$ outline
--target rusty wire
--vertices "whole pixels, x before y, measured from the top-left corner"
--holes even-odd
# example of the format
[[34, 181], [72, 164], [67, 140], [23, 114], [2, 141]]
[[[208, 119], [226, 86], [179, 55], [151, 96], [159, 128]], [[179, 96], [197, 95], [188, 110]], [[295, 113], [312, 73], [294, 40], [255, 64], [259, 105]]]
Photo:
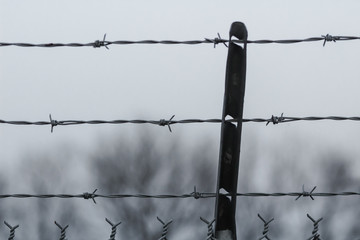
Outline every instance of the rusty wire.
[[[222, 39], [219, 34], [217, 38], [204, 38], [204, 40], [188, 40], [184, 41], [172, 40], [141, 40], [137, 41], [129, 40], [124, 40], [110, 41], [106, 40], [106, 33], [102, 40], [97, 40], [93, 42], [83, 43], [42, 43], [38, 44], [32, 43], [22, 43], [0, 42], [0, 47], [6, 47], [10, 46], [21, 47], [41, 47], [45, 48], [66, 47], [88, 47], [99, 48], [103, 47], [107, 48], [111, 45], [121, 45], [144, 44], [150, 44], [183, 45], [213, 44], [215, 46], [220, 43], [225, 44], [230, 42], [239, 43], [244, 43], [240, 40], [232, 40]], [[292, 44], [306, 42], [316, 42], [320, 41], [323, 42], [323, 46], [325, 46], [326, 42], [348, 41], [351, 40], [360, 40], [360, 37], [356, 36], [335, 36], [328, 34], [324, 35], [321, 35], [321, 37], [313, 37], [302, 39], [294, 39], [272, 40], [247, 40], [248, 44]]]
[[[0, 119], [0, 124], [17, 125], [21, 125], [25, 126], [34, 125], [40, 126], [47, 125], [51, 125], [51, 132], [53, 132], [53, 128], [57, 126], [84, 125], [93, 125], [108, 124], [112, 125], [125, 124], [151, 124], [161, 126], [167, 126], [170, 132], [172, 131], [170, 126], [176, 124], [184, 124], [207, 123], [221, 123], [223, 119], [194, 119], [172, 120], [176, 116], [174, 115], [168, 120], [164, 119], [156, 120], [143, 120], [139, 119], [131, 120], [54, 120], [50, 113], [48, 121], [32, 121], [18, 120], [14, 121], [4, 120]], [[266, 123], [267, 126], [270, 123], [276, 124], [293, 122], [300, 121], [319, 121], [323, 120], [342, 121], [360, 121], [360, 117], [350, 117], [336, 116], [318, 117], [314, 116], [304, 117], [289, 117], [281, 115], [280, 117], [272, 115], [271, 118], [246, 118], [242, 119], [242, 122]], [[224, 122], [237, 122], [237, 119], [228, 119]]]
[[[147, 198], [170, 199], [178, 199], [193, 198], [195, 199], [212, 198], [216, 197], [216, 193], [202, 192], [197, 192], [195, 187], [195, 189], [193, 192], [184, 194], [122, 194], [97, 194], [97, 189], [92, 192], [87, 192], [80, 194], [1, 194], [0, 199], [11, 198], [41, 198], [45, 199], [52, 198], [59, 198], [66, 199], [70, 198], [91, 199], [95, 203], [96, 203], [95, 199], [98, 198], [115, 199], [132, 198]], [[302, 192], [292, 192], [284, 193], [286, 192], [264, 193], [260, 192], [252, 193], [236, 193], [236, 196], [241, 197], [283, 197], [287, 196], [296, 198], [293, 200], [297, 200], [301, 197], [306, 198], [308, 197], [315, 201], [315, 197], [324, 197], [347, 196], [360, 196], [360, 192], [331, 192], [333, 193], [325, 192], [314, 192], [316, 186], [309, 192], [305, 191], [303, 187]], [[223, 194], [229, 196], [231, 194]]]

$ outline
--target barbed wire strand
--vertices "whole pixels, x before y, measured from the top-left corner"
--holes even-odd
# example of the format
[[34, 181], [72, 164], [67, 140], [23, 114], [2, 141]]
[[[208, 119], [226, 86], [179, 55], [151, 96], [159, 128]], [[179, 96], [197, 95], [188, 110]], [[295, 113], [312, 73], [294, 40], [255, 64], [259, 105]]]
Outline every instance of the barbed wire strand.
[[[66, 47], [88, 47], [99, 48], [104, 47], [108, 49], [110, 45], [122, 45], [145, 44], [150, 44], [183, 45], [215, 44], [214, 46], [221, 43], [226, 45], [230, 40], [222, 39], [219, 34], [217, 38], [204, 38], [204, 40], [187, 40], [183, 41], [175, 40], [140, 40], [136, 41], [132, 40], [126, 40], [106, 41], [106, 33], [102, 40], [97, 40], [93, 42], [85, 43], [42, 43], [38, 44], [32, 43], [22, 43], [0, 42], [0, 47], [6, 47], [10, 46], [21, 47], [41, 47], [45, 48]], [[347, 41], [354, 40], [360, 40], [360, 36], [335, 36], [328, 34], [324, 35], [321, 35], [321, 37], [313, 37], [302, 39], [293, 39], [271, 40], [247, 40], [247, 44], [291, 44], [307, 42], [315, 42], [322, 41], [324, 47], [327, 42]], [[230, 42], [239, 43], [244, 43], [240, 40], [232, 40]]]
[[[131, 120], [53, 120], [51, 114], [49, 115], [50, 121], [32, 121], [18, 120], [14, 121], [4, 120], [0, 119], [0, 124], [17, 125], [24, 125], [22, 126], [35, 125], [40, 126], [47, 125], [51, 125], [51, 132], [53, 132], [53, 128], [57, 126], [84, 125], [92, 125], [109, 124], [113, 125], [122, 124], [151, 124], [161, 126], [167, 126], [170, 132], [172, 131], [170, 126], [176, 124], [184, 124], [207, 123], [220, 123], [223, 121], [220, 119], [194, 119], [172, 120], [176, 116], [174, 115], [168, 120], [164, 119], [156, 120], [143, 120], [139, 119]], [[247, 122], [264, 123], [267, 125], [272, 122], [275, 125], [281, 123], [286, 123], [300, 121], [321, 121], [325, 120], [340, 121], [360, 121], [360, 117], [351, 117], [335, 116], [319, 117], [315, 116], [303, 117], [287, 117], [282, 114], [280, 117], [272, 115], [272, 118], [245, 118], [241, 121], [245, 123]], [[228, 119], [224, 122], [237, 122], [237, 119]]]
[[[216, 197], [216, 193], [200, 192], [195, 191], [190, 193], [182, 194], [121, 194], [96, 194], [97, 189], [91, 193], [87, 192], [80, 194], [0, 194], [0, 199], [11, 198], [41, 198], [45, 199], [52, 198], [63, 198], [61, 199], [73, 198], [92, 199], [94, 203], [96, 203], [95, 199], [98, 198], [116, 199], [127, 198], [155, 198], [164, 199], [187, 198], [192, 198], [196, 199], [207, 198], [212, 198]], [[308, 197], [315, 201], [315, 197], [324, 197], [347, 196], [360, 196], [360, 192], [314, 192], [316, 186], [309, 192], [304, 191], [300, 192], [292, 192], [284, 193], [286, 192], [264, 193], [260, 192], [252, 193], [236, 193], [236, 196], [241, 197], [283, 197], [287, 196], [292, 197], [297, 197], [293, 200], [297, 200], [301, 197], [305, 198]], [[231, 194], [223, 194], [229, 196]]]

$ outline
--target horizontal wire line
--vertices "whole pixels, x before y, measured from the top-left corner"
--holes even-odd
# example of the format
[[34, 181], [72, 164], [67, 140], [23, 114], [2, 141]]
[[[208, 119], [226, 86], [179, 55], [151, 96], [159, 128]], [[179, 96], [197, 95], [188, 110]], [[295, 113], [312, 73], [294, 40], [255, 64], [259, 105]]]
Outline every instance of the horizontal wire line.
[[[22, 120], [16, 121], [12, 121], [4, 120], [0, 119], [0, 124], [19, 125], [49, 125], [56, 126], [60, 125], [62, 126], [87, 124], [91, 125], [102, 124], [151, 124], [163, 126], [178, 124], [208, 123], [221, 123], [223, 119], [194, 119], [172, 120], [167, 120], [163, 119], [159, 120], [142, 120], [138, 119], [132, 120], [60, 120], [40, 121], [26, 121]], [[246, 118], [242, 119], [242, 122], [271, 123], [275, 124], [282, 123], [300, 121], [318, 121], [322, 120], [343, 121], [347, 120], [350, 121], [360, 121], [360, 117], [347, 117], [337, 116], [317, 117], [313, 116], [307, 117], [289, 117], [283, 116], [279, 117], [273, 116], [270, 118]], [[237, 122], [237, 119], [228, 119], [224, 122]]]
[[[162, 194], [158, 195], [140, 194], [97, 194], [93, 193], [73, 194], [1, 194], [0, 199], [11, 198], [65, 198], [82, 198], [86, 199], [105, 198], [111, 199], [132, 198], [158, 198], [162, 199], [183, 198], [212, 198], [216, 197], [216, 193], [209, 193], [191, 192], [193, 193], [176, 195], [172, 194]], [[243, 197], [283, 197], [287, 196], [294, 197], [324, 197], [347, 196], [360, 196], [360, 192], [351, 192], [323, 193], [316, 193], [296, 192], [282, 193], [278, 192], [274, 193], [260, 193], [236, 193], [236, 196]], [[222, 194], [229, 196], [232, 194]]]
[[[18, 43], [0, 42], [0, 47], [14, 46], [17, 47], [42, 47], [46, 48], [63, 47], [93, 47], [97, 48], [104, 47], [108, 48], [108, 46], [113, 45], [119, 45], [142, 44], [157, 44], [176, 45], [180, 44], [185, 45], [212, 44], [216, 45], [221, 43], [225, 44], [230, 42], [239, 43], [244, 43], [244, 40], [230, 40], [218, 38], [214, 38], [212, 39], [206, 38], [203, 40], [188, 40], [184, 41], [170, 40], [142, 40], [136, 41], [128, 40], [106, 41], [104, 35], [104, 40], [97, 40], [93, 42], [85, 43], [42, 43], [38, 44], [30, 43]], [[360, 37], [356, 36], [334, 36], [327, 34], [320, 37], [313, 37], [302, 39], [294, 39], [272, 40], [247, 40], [246, 42], [250, 44], [269, 44], [273, 43], [282, 44], [291, 44], [305, 42], [309, 42], [324, 41], [323, 46], [327, 42], [332, 41], [334, 42], [339, 41], [360, 40]]]

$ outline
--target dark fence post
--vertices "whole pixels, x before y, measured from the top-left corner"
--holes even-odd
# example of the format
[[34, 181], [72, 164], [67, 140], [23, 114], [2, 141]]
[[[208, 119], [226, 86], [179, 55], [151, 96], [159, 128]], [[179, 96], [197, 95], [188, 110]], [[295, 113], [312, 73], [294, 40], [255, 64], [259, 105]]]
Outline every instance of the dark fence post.
[[[246, 53], [247, 31], [246, 26], [240, 22], [235, 22], [231, 25], [229, 41], [227, 64], [226, 68], [225, 89], [222, 119], [220, 147], [216, 196], [215, 221], [215, 236], [217, 240], [227, 239], [236, 240], [236, 225], [235, 221], [236, 201], [239, 161], [243, 112], [244, 95], [245, 91], [246, 67]], [[232, 42], [231, 39], [233, 36], [244, 42], [242, 47]], [[238, 120], [235, 124], [226, 121], [227, 116]], [[225, 192], [220, 192], [221, 189]]]

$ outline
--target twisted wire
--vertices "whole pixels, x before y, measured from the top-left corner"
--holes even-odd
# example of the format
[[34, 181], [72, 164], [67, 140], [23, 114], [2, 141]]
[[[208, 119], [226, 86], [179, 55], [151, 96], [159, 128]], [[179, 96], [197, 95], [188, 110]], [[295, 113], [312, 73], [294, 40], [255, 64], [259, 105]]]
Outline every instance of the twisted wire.
[[215, 221], [215, 219], [214, 219], [211, 221], [209, 221], [204, 218], [200, 217], [200, 220], [204, 222], [206, 225], [207, 223], [207, 236], [206, 240], [216, 240], [214, 234], [213, 228], [213, 224]]
[[109, 240], [115, 240], [115, 238], [117, 226], [121, 224], [121, 222], [120, 222], [116, 224], [112, 223], [109, 219], [105, 218], [105, 219], [111, 226], [111, 232]]
[[67, 226], [63, 227], [58, 223], [55, 221], [54, 223], [57, 225], [60, 230], [60, 236], [59, 240], [66, 240], [66, 230], [69, 226], [70, 225], [65, 225]]
[[[17, 125], [25, 125], [23, 126], [34, 125], [40, 126], [47, 125], [51, 125], [51, 132], [53, 132], [53, 128], [57, 126], [83, 125], [85, 124], [90, 125], [109, 124], [113, 125], [124, 124], [151, 124], [161, 126], [168, 126], [169, 131], [172, 131], [170, 126], [176, 124], [183, 124], [206, 123], [221, 123], [223, 119], [193, 119], [173, 120], [175, 114], [168, 120], [163, 119], [157, 120], [143, 120], [139, 119], [131, 120], [54, 120], [49, 114], [50, 121], [28, 121], [20, 120], [14, 121], [4, 120], [0, 119], [0, 124]], [[267, 125], [270, 123], [277, 124], [282, 123], [286, 123], [300, 121], [320, 121], [324, 120], [341, 121], [360, 121], [360, 117], [351, 117], [335, 116], [319, 117], [315, 116], [303, 117], [287, 117], [282, 115], [279, 117], [273, 115], [271, 118], [245, 118], [241, 121], [245, 123], [247, 122], [264, 123]], [[237, 119], [228, 119], [224, 122], [237, 122]]]
[[[94, 193], [72, 194], [1, 194], [0, 199], [11, 198], [17, 198], [21, 199], [32, 198], [40, 198], [44, 199], [55, 198], [66, 199], [71, 198], [90, 199], [95, 200], [95, 198], [117, 199], [128, 198], [147, 198], [170, 199], [179, 199], [192, 198], [197, 199], [212, 198], [216, 197], [216, 193], [200, 192], [195, 192], [184, 194], [132, 194], [98, 194]], [[271, 193], [264, 193], [260, 192], [252, 193], [236, 193], [236, 196], [241, 197], [284, 197], [286, 196], [291, 197], [295, 197], [295, 200], [297, 200], [301, 197], [305, 198], [310, 197], [313, 201], [315, 197], [324, 197], [347, 196], [360, 196], [360, 192], [315, 192], [315, 194], [312, 189], [312, 192], [293, 192], [283, 193], [279, 192]], [[223, 194], [227, 196], [230, 196], [230, 194]]]
[[271, 220], [267, 221], [265, 221], [263, 217], [259, 214], [258, 215], [258, 216], [264, 224], [264, 229], [262, 233], [264, 235], [257, 239], [260, 240], [264, 239], [271, 240], [268, 236], [267, 234], [268, 234], [269, 229], [269, 225], [274, 219], [273, 217]]
[[18, 225], [14, 226], [14, 227], [10, 225], [10, 224], [5, 221], [4, 220], [4, 224], [10, 229], [10, 234], [8, 240], [13, 240], [15, 237], [15, 230], [20, 226]]
[[312, 236], [307, 239], [308, 240], [321, 240], [320, 235], [318, 232], [319, 228], [319, 222], [323, 220], [323, 218], [321, 218], [317, 220], [313, 219], [308, 213], [307, 216], [313, 223], [313, 227]]
[[[182, 45], [214, 44], [214, 46], [220, 43], [225, 44], [230, 42], [239, 43], [243, 43], [243, 40], [232, 40], [222, 39], [218, 33], [218, 38], [204, 38], [204, 40], [187, 40], [183, 41], [175, 40], [140, 40], [136, 41], [132, 40], [125, 40], [109, 41], [105, 40], [106, 36], [105, 33], [103, 40], [97, 40], [93, 42], [83, 43], [42, 43], [38, 44], [30, 43], [22, 43], [0, 42], [0, 47], [6, 47], [10, 46], [21, 47], [41, 47], [45, 48], [66, 47], [90, 47], [97, 48], [106, 47], [107, 49], [111, 45], [121, 45], [144, 44], [149, 44]], [[320, 37], [313, 37], [302, 39], [293, 39], [271, 40], [247, 40], [248, 44], [292, 44], [306, 42], [312, 42], [323, 41], [323, 45], [324, 47], [326, 42], [348, 41], [351, 40], [360, 40], [360, 37], [356, 36], [334, 36], [327, 34]]]
[[171, 220], [166, 223], [158, 217], [157, 216], [158, 221], [163, 225], [161, 237], [157, 240], [167, 240], [166, 234], [167, 235], [169, 229], [169, 225], [174, 221], [172, 220]]

